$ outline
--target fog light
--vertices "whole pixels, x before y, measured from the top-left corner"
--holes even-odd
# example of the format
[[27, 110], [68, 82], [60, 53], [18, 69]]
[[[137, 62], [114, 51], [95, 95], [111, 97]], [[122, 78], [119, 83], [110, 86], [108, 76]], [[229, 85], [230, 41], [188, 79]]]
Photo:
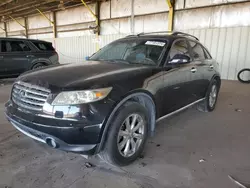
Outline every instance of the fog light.
[[55, 140], [51, 138], [47, 138], [46, 141], [46, 143], [50, 146], [54, 148], [58, 148], [59, 146], [55, 141]]

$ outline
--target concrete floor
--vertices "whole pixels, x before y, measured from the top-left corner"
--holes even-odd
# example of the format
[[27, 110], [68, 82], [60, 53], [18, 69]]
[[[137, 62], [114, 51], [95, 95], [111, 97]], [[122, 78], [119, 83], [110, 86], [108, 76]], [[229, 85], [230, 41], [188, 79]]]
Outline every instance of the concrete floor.
[[[0, 127], [0, 188], [4, 187], [21, 188], [48, 188], [52, 187], [65, 188], [76, 188], [80, 187], [97, 188], [164, 188], [182, 187], [203, 188], [219, 187], [231, 188], [238, 187], [227, 177], [230, 175], [244, 181], [250, 180], [250, 151], [249, 147], [250, 139], [250, 126], [249, 122], [250, 112], [250, 85], [245, 85], [238, 82], [227, 81], [223, 81], [222, 87], [219, 98], [216, 110], [211, 113], [203, 113], [198, 111], [194, 108], [189, 109], [173, 117], [164, 120], [158, 123], [155, 137], [149, 139], [144, 155], [133, 164], [127, 167], [120, 168], [116, 168], [94, 158], [89, 160], [83, 158], [82, 156], [52, 149], [42, 144], [37, 143], [15, 130], [6, 120], [4, 116], [4, 102], [8, 99], [11, 85], [0, 85]], [[91, 168], [87, 168], [84, 163], [90, 161], [97, 166]]]

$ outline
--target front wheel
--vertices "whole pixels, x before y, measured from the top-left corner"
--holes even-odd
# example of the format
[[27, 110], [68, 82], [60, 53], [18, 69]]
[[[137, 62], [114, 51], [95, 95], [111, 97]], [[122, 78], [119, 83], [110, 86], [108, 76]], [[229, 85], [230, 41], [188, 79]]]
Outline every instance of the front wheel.
[[138, 158], [138, 157], [142, 152], [144, 148], [148, 133], [148, 124], [149, 120], [147, 111], [144, 106], [140, 105], [139, 103], [133, 102], [128, 102], [118, 111], [116, 116], [114, 120], [109, 129], [105, 146], [101, 154], [102, 157], [106, 162], [120, 166], [128, 165]]
[[214, 79], [211, 83], [207, 91], [207, 93], [205, 97], [204, 101], [197, 105], [199, 106], [197, 106], [198, 110], [199, 110], [203, 112], [209, 112], [214, 110], [215, 108], [218, 96], [219, 89], [219, 85], [218, 81]]

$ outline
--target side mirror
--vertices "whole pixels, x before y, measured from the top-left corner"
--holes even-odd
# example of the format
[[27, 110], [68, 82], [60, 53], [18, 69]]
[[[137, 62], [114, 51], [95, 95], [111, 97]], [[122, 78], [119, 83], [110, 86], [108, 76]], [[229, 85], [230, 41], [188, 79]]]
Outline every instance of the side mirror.
[[172, 64], [186, 64], [190, 63], [190, 57], [184, 54], [176, 54], [170, 61], [169, 63]]
[[91, 57], [87, 56], [86, 55], [85, 60], [89, 60], [90, 58]]

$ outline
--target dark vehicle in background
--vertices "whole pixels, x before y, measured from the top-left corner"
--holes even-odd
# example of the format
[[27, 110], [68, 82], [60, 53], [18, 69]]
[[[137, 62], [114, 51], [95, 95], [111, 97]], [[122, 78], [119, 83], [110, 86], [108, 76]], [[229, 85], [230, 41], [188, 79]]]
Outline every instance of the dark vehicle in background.
[[19, 75], [26, 71], [47, 66], [54, 64], [58, 64], [58, 56], [55, 50], [50, 42], [43, 41], [39, 40], [26, 39], [12, 38], [0, 38], [0, 77], [14, 77]]
[[141, 153], [148, 137], [154, 133], [156, 122], [193, 105], [197, 104], [199, 110], [207, 112], [214, 110], [221, 83], [218, 64], [211, 56], [207, 49], [194, 37], [184, 33], [176, 32], [170, 35], [142, 34], [128, 36], [113, 42], [106, 46], [90, 57], [88, 62], [79, 64], [60, 65], [39, 71], [34, 71], [20, 76], [14, 83], [10, 100], [6, 104], [6, 115], [8, 120], [20, 131], [32, 138], [58, 149], [88, 155], [99, 154], [104, 160], [117, 165], [127, 165], [134, 161]]

